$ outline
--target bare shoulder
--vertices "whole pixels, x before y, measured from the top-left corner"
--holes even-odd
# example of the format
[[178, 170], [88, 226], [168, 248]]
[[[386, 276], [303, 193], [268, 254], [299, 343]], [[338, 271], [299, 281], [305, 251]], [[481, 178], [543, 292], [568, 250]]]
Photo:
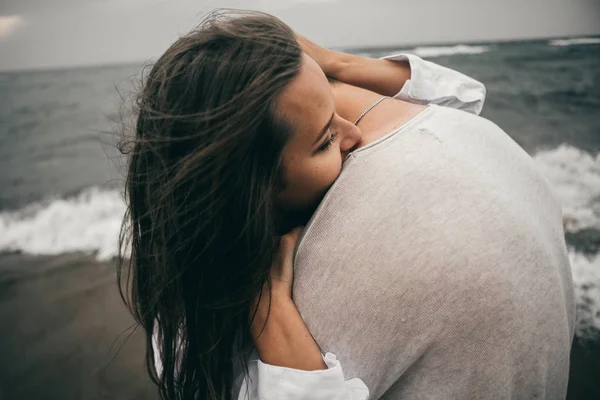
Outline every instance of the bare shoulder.
[[[377, 137], [385, 134], [404, 124], [422, 112], [427, 107], [423, 105], [410, 103], [399, 99], [389, 99], [380, 103], [367, 114], [362, 119], [359, 126], [365, 134], [365, 140], [368, 136], [372, 140], [376, 140]], [[336, 108], [336, 112], [343, 118], [350, 121], [354, 121], [361, 113], [375, 101], [381, 98], [381, 94], [345, 83], [336, 81], [332, 81], [330, 84], [334, 97]]]

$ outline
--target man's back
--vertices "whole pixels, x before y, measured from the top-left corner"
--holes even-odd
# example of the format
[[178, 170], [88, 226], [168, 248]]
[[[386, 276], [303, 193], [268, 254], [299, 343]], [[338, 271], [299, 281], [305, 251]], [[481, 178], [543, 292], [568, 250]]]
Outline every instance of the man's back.
[[294, 299], [311, 333], [323, 350], [334, 352], [343, 363], [346, 377], [361, 377], [370, 389], [372, 398], [564, 398], [567, 386], [569, 350], [573, 333], [574, 306], [570, 271], [563, 234], [561, 208], [544, 179], [535, 171], [532, 159], [500, 129], [487, 120], [460, 111], [433, 106], [398, 131], [354, 152], [308, 225], [296, 252]]

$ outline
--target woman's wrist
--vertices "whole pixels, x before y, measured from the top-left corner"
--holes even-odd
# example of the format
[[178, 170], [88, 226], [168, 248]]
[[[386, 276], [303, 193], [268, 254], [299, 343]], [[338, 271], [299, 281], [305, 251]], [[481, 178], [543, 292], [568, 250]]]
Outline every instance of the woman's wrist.
[[328, 369], [317, 345], [306, 327], [291, 298], [279, 298], [274, 294], [269, 311], [260, 306], [251, 328], [251, 332], [256, 349], [262, 362], [272, 365], [302, 370], [315, 370]]
[[332, 78], [341, 81], [340, 77], [342, 72], [346, 67], [349, 61], [348, 54], [331, 50], [327, 50], [327, 54], [322, 63], [321, 67], [323, 71], [328, 78]]
[[372, 91], [387, 96], [394, 96], [401, 90], [407, 80], [411, 78], [411, 71], [409, 62], [397, 62], [389, 60], [368, 58], [327, 49], [296, 33], [297, 40], [303, 51], [315, 60], [327, 76], [341, 82]]
[[356, 55], [341, 53], [337, 53], [329, 57], [329, 61], [328, 72], [330, 76], [341, 82], [358, 87], [390, 97], [394, 96], [401, 90], [404, 85], [411, 77], [411, 70], [409, 62], [369, 58]]
[[319, 45], [296, 33], [296, 38], [304, 53], [311, 57], [321, 68], [326, 75], [331, 78], [335, 78], [335, 76], [341, 69], [341, 64], [346, 54], [328, 49]]

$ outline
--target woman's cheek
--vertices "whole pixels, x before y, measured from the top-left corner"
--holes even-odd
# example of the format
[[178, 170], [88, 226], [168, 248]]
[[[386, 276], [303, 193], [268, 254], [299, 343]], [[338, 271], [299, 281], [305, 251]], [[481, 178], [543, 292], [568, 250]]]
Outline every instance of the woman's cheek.
[[327, 187], [331, 186], [335, 181], [338, 177], [341, 171], [341, 164], [339, 160], [333, 157], [332, 156], [324, 169], [322, 175], [322, 179]]

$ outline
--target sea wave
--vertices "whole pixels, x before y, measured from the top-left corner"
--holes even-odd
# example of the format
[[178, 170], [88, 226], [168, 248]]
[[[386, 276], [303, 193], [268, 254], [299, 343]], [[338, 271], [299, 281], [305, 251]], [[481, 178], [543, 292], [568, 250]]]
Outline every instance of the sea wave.
[[572, 272], [575, 291], [575, 299], [577, 307], [576, 330], [578, 336], [584, 337], [594, 329], [600, 329], [600, 253], [593, 256], [587, 255], [569, 250], [569, 258]]
[[600, 154], [593, 155], [571, 146], [563, 144], [556, 149], [538, 152], [533, 157], [541, 173], [547, 178], [563, 206], [563, 214], [565, 229], [569, 232], [575, 232], [589, 228], [600, 229]]
[[433, 47], [417, 47], [411, 50], [406, 51], [415, 54], [421, 57], [430, 57], [449, 56], [463, 54], [470, 54], [472, 55], [477, 54], [481, 54], [490, 51], [490, 48], [487, 46], [477, 46], [465, 45], [462, 44], [458, 45], [451, 46]]
[[551, 46], [564, 46], [579, 45], [600, 44], [600, 38], [574, 38], [572, 39], [562, 39], [552, 40], [547, 43]]
[[125, 210], [125, 204], [121, 193], [116, 190], [93, 187], [83, 191], [74, 197], [53, 199], [40, 203], [30, 205], [18, 211], [0, 213], [0, 251], [20, 251], [32, 254], [58, 254], [77, 251], [94, 253], [99, 260], [109, 259], [116, 256], [118, 247], [118, 238], [120, 227]]

